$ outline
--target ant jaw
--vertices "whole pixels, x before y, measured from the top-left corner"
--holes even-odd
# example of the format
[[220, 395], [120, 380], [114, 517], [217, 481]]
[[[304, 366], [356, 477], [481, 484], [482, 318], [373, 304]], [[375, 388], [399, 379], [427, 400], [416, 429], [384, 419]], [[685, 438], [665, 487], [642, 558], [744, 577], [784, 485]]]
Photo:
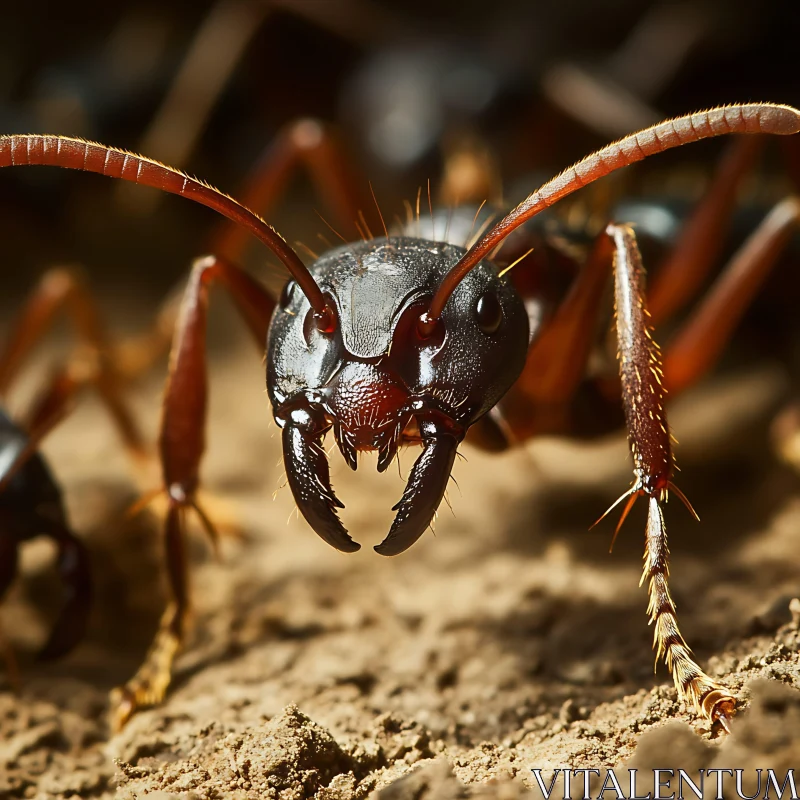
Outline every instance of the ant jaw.
[[[331, 485], [327, 455], [321, 444], [332, 424], [323, 408], [304, 397], [297, 397], [284, 404], [275, 417], [282, 430], [284, 460], [288, 482], [300, 512], [316, 533], [326, 542], [341, 552], [356, 552], [361, 546], [352, 539], [339, 518], [337, 511], [344, 506], [336, 496]], [[465, 428], [442, 412], [430, 409], [422, 411], [415, 420], [423, 450], [414, 464], [401, 500], [392, 508], [398, 513], [384, 541], [374, 548], [379, 554], [388, 556], [402, 553], [421, 537], [430, 525], [445, 494], [458, 447], [466, 432]], [[379, 445], [379, 469], [385, 469], [391, 461], [400, 442], [404, 426], [387, 429], [387, 436]], [[340, 424], [333, 423], [334, 434], [345, 459], [353, 469], [356, 465], [356, 448], [351, 433]]]
[[331, 484], [327, 454], [320, 444], [329, 424], [322, 409], [313, 406], [303, 399], [293, 407], [287, 408], [275, 419], [283, 425], [282, 438], [284, 461], [288, 482], [298, 508], [313, 530], [325, 541], [339, 551], [349, 553], [359, 550], [361, 546], [351, 538], [338, 516], [337, 509], [345, 507], [336, 496]]
[[379, 554], [386, 556], [398, 555], [406, 550], [418, 540], [431, 524], [445, 493], [455, 459], [458, 446], [466, 432], [450, 420], [433, 418], [419, 421], [423, 450], [413, 466], [402, 498], [393, 508], [397, 513], [390, 530], [385, 539], [373, 549]]

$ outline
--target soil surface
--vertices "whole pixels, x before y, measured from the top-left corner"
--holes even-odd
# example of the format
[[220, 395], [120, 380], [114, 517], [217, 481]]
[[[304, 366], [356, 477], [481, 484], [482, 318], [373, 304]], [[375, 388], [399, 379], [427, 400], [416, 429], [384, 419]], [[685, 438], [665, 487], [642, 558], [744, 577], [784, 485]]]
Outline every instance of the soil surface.
[[[704, 520], [698, 526], [676, 501], [668, 507], [674, 593], [685, 635], [702, 663], [743, 701], [731, 735], [710, 728], [680, 705], [664, 665], [654, 673], [644, 589], [638, 588], [643, 544], [643, 509], [635, 509], [609, 556], [612, 519], [588, 532], [588, 526], [630, 483], [630, 465], [623, 435], [590, 444], [546, 440], [497, 457], [465, 448], [449, 496], [454, 514], [444, 506], [435, 529], [403, 556], [386, 560], [371, 550], [388, 529], [403, 483], [395, 470], [379, 476], [369, 456], [355, 475], [332, 453], [334, 485], [345, 504], [344, 522], [364, 548], [352, 556], [329, 549], [293, 512], [256, 351], [227, 331], [239, 327], [223, 316], [224, 333], [212, 348], [212, 408], [204, 477], [207, 510], [226, 532], [217, 559], [198, 529], [192, 539], [194, 628], [165, 704], [138, 714], [118, 736], [109, 735], [107, 692], [136, 670], [163, 606], [158, 507], [130, 521], [124, 511], [158, 474], [134, 475], [100, 406], [90, 398], [46, 443], [45, 451], [63, 487], [74, 527], [93, 551], [97, 598], [88, 638], [68, 659], [46, 665], [34, 661], [60, 597], [47, 542], [26, 544], [20, 577], [2, 606], [3, 629], [21, 661], [22, 685], [16, 694], [0, 676], [0, 798], [281, 798], [430, 798], [539, 796], [530, 769], [625, 767], [783, 767], [800, 764], [800, 615], [789, 610], [800, 591], [800, 495], [796, 478], [770, 451], [768, 425], [782, 387], [779, 373], [768, 369], [711, 383], [676, 404], [671, 421], [679, 440], [680, 484]], [[133, 393], [137, 411], [154, 436], [162, 369]], [[400, 467], [406, 475], [414, 453], [407, 452]]]

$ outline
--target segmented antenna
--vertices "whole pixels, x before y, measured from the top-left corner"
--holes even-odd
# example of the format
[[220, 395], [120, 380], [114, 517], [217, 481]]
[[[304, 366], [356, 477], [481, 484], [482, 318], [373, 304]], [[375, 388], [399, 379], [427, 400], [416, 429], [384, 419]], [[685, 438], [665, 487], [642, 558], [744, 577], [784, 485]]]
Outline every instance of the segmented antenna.
[[444, 278], [432, 300], [429, 311], [420, 320], [420, 330], [423, 335], [430, 335], [448, 299], [463, 278], [513, 230], [539, 213], [580, 188], [620, 168], [669, 149], [702, 139], [732, 133], [763, 133], [788, 135], [800, 132], [800, 111], [785, 105], [763, 104], [747, 104], [720, 107], [668, 120], [625, 137], [588, 156], [546, 183], [521, 203], [483, 236], [456, 264]]
[[232, 198], [209, 185], [178, 170], [148, 158], [119, 149], [77, 138], [55, 135], [0, 135], [0, 167], [28, 165], [46, 165], [95, 173], [159, 189], [166, 192], [182, 196], [208, 207], [246, 228], [268, 247], [287, 268], [318, 314], [327, 314], [324, 296], [306, 267], [295, 252], [280, 235], [261, 217]]

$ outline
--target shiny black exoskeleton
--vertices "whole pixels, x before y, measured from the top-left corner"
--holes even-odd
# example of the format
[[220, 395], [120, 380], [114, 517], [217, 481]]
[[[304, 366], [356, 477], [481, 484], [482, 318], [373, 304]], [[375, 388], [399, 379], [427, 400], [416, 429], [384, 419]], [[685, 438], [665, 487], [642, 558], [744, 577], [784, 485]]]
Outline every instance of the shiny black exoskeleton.
[[82, 637], [86, 627], [91, 600], [91, 578], [87, 550], [70, 530], [60, 492], [43, 457], [37, 452], [28, 453], [29, 439], [27, 434], [0, 409], [0, 600], [16, 575], [19, 545], [39, 535], [49, 536], [57, 546], [57, 564], [64, 586], [64, 598], [60, 615], [40, 655], [45, 658], [54, 658], [68, 653]]
[[267, 347], [267, 385], [277, 423], [281, 427], [287, 478], [301, 513], [324, 540], [345, 553], [359, 549], [338, 518], [336, 508], [343, 507], [331, 487], [327, 457], [321, 445], [324, 435], [332, 429], [341, 453], [353, 470], [357, 467], [357, 451], [377, 450], [379, 471], [386, 470], [401, 443], [421, 442], [423, 449], [412, 470], [391, 529], [376, 551], [384, 555], [396, 555], [411, 546], [428, 527], [443, 497], [458, 447], [468, 428], [490, 410], [518, 378], [524, 366], [529, 339], [529, 319], [521, 297], [491, 262], [484, 262], [461, 282], [445, 309], [437, 333], [426, 339], [419, 334], [417, 323], [445, 275], [466, 250], [451, 244], [397, 235], [344, 246], [325, 254], [309, 268], [337, 315], [330, 332], [319, 331], [308, 300], [290, 281], [272, 318]]

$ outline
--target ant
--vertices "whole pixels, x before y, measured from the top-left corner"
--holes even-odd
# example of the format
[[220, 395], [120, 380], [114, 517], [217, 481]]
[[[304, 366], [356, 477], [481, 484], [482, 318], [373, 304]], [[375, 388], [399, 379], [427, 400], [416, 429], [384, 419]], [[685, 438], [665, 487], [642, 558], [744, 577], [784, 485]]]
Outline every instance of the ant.
[[[525, 271], [499, 257], [497, 248], [512, 234], [525, 238], [524, 223], [577, 190], [618, 169], [671, 148], [723, 134], [794, 134], [800, 132], [800, 111], [783, 105], [749, 104], [720, 107], [659, 123], [602, 148], [546, 183], [493, 225], [489, 217], [468, 248], [436, 234], [432, 208], [431, 237], [414, 234], [412, 225], [330, 250], [307, 267], [286, 241], [255, 212], [207, 184], [148, 158], [80, 139], [53, 135], [0, 136], [0, 166], [47, 165], [86, 171], [158, 188], [210, 207], [239, 227], [219, 240], [221, 248], [194, 263], [175, 326], [158, 443], [168, 504], [165, 526], [166, 563], [172, 598], [140, 671], [113, 698], [115, 724], [120, 727], [138, 708], [162, 701], [170, 681], [173, 660], [185, 637], [189, 607], [184, 518], [193, 509], [211, 533], [211, 523], [197, 502], [207, 403], [205, 340], [209, 286], [224, 285], [260, 348], [266, 343], [268, 395], [281, 433], [287, 480], [302, 516], [323, 540], [344, 553], [360, 549], [339, 519], [323, 438], [331, 431], [348, 466], [356, 469], [358, 451], [378, 451], [378, 471], [386, 470], [401, 444], [422, 445], [388, 533], [375, 551], [388, 556], [402, 553], [426, 532], [442, 500], [458, 448], [468, 433], [476, 444], [496, 450], [544, 433], [576, 434], [587, 427], [586, 398], [592, 398], [589, 425], [611, 431], [620, 423], [620, 398], [633, 459], [634, 482], [615, 504], [624, 503], [620, 526], [638, 497], [645, 498], [648, 510], [643, 581], [647, 584], [656, 655], [667, 662], [679, 696], [699, 714], [728, 728], [737, 704], [731, 692], [700, 669], [680, 631], [668, 583], [668, 549], [663, 507], [671, 491], [695, 512], [673, 479], [672, 441], [665, 408], [667, 391], [677, 394], [709, 370], [800, 217], [800, 203], [792, 197], [778, 204], [766, 217], [662, 354], [653, 336], [653, 325], [670, 317], [697, 294], [700, 281], [710, 269], [736, 186], [752, 161], [753, 147], [743, 139], [736, 146], [645, 298], [643, 264], [633, 227], [612, 221], [593, 239], [562, 302], [548, 315], [542, 288], [525, 281]], [[351, 199], [337, 159], [320, 129], [298, 127], [293, 145], [266, 166], [247, 194], [249, 200], [272, 198], [291, 165], [305, 158], [322, 183], [344, 203]], [[247, 231], [263, 242], [291, 272], [278, 301], [224, 253]], [[613, 280], [619, 376], [584, 377], [608, 280]]]

